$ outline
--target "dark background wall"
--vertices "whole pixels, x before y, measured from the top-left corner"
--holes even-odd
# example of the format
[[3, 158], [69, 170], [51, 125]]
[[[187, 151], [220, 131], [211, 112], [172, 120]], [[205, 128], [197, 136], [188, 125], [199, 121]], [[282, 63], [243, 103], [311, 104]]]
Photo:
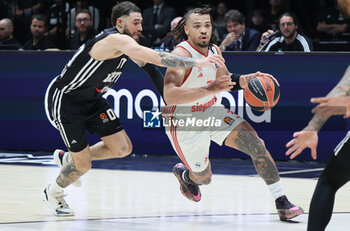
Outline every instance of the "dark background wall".
[[[231, 72], [240, 73], [249, 73], [259, 71], [270, 73], [276, 77], [280, 84], [281, 96], [278, 104], [271, 112], [271, 122], [253, 120], [243, 100], [243, 91], [231, 94], [236, 105], [229, 104], [225, 97], [222, 102], [249, 122], [264, 140], [273, 157], [277, 160], [287, 159], [284, 154], [286, 150], [285, 145], [292, 137], [293, 132], [300, 130], [305, 126], [312, 116], [311, 111], [313, 105], [309, 101], [312, 96], [324, 96], [332, 89], [339, 80], [350, 62], [350, 53], [290, 53], [286, 54], [246, 53], [225, 53], [226, 64]], [[45, 114], [44, 105], [44, 96], [47, 87], [54, 77], [60, 73], [65, 64], [72, 56], [73, 52], [0, 52], [0, 150], [28, 150], [51, 151], [57, 148], [65, 148], [58, 131], [52, 127]], [[143, 128], [143, 119], [137, 115], [137, 108], [139, 104], [144, 109], [154, 105], [149, 96], [153, 96], [159, 106], [159, 96], [145, 73], [131, 61], [127, 64], [125, 71], [114, 87], [113, 93], [125, 91], [130, 95], [128, 100], [126, 96], [118, 97], [107, 96], [108, 101], [119, 109], [119, 116], [124, 127], [133, 143], [133, 153], [140, 154], [165, 155], [175, 155], [163, 128]], [[319, 154], [318, 160], [326, 161], [336, 145], [345, 135], [349, 127], [346, 121], [340, 117], [330, 119], [320, 134], [320, 138], [318, 150]], [[248, 156], [227, 147], [220, 147], [213, 143], [211, 147], [211, 157], [249, 158]], [[91, 145], [99, 139], [95, 136], [88, 136]], [[297, 158], [304, 160], [311, 160], [310, 155], [305, 154]], [[127, 113], [130, 108], [132, 113], [132, 118], [128, 118]], [[142, 94], [140, 104], [136, 102]], [[259, 112], [253, 112], [256, 116], [260, 116]]]

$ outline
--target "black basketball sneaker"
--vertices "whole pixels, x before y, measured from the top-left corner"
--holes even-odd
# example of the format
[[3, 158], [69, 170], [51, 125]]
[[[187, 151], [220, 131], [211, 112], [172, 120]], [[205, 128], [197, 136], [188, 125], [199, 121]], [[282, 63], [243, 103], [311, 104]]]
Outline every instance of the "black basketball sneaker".
[[173, 172], [174, 174], [177, 178], [180, 184], [180, 189], [183, 195], [190, 200], [194, 201], [195, 202], [199, 202], [201, 199], [201, 193], [198, 185], [194, 184], [190, 184], [184, 181], [182, 177], [183, 172], [187, 169], [186, 168], [182, 163], [177, 163], [173, 168]]
[[289, 201], [285, 195], [278, 198], [277, 198], [275, 202], [277, 211], [281, 221], [285, 221], [293, 218], [299, 215], [304, 213], [303, 209], [301, 207], [297, 206], [296, 206]]

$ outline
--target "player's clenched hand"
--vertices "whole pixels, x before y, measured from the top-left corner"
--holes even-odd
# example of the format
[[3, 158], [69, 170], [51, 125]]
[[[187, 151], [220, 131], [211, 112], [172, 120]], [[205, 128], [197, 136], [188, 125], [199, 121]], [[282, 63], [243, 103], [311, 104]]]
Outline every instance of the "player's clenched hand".
[[172, 117], [173, 113], [173, 108], [174, 110], [173, 106], [171, 106], [165, 105], [167, 106], [162, 106], [161, 109], [161, 114], [162, 118], [168, 119]]
[[224, 63], [225, 61], [223, 57], [219, 55], [213, 54], [203, 59], [197, 59], [196, 62], [196, 67], [203, 67], [210, 66], [215, 70], [217, 69], [217, 65], [219, 67], [224, 67]]
[[317, 153], [316, 149], [318, 142], [318, 136], [316, 131], [310, 131], [304, 130], [299, 132], [295, 132], [293, 135], [294, 138], [287, 143], [286, 146], [288, 149], [285, 154], [291, 158], [289, 159], [293, 159], [297, 156], [306, 148], [310, 148], [311, 150], [311, 155], [313, 159], [317, 159]]
[[313, 103], [319, 103], [316, 107], [312, 109], [312, 113], [320, 113], [328, 117], [335, 115], [344, 115], [344, 118], [349, 118], [350, 116], [350, 96], [340, 96], [338, 97], [332, 97], [328, 98], [324, 97], [312, 98], [311, 101]]
[[226, 75], [219, 77], [214, 81], [207, 86], [207, 88], [211, 93], [215, 94], [220, 92], [226, 90], [226, 91], [231, 90], [236, 83], [231, 81], [233, 80], [231, 78], [229, 75]]
[[259, 71], [257, 71], [257, 72], [249, 74], [242, 75], [241, 78], [243, 77], [244, 80], [240, 80], [240, 85], [243, 89], [244, 88], [247, 86], [249, 81], [253, 78], [261, 76], [265, 76], [270, 78], [274, 80], [275, 80], [278, 85], [279, 86], [280, 86], [278, 82], [272, 75], [267, 73], [263, 73]]

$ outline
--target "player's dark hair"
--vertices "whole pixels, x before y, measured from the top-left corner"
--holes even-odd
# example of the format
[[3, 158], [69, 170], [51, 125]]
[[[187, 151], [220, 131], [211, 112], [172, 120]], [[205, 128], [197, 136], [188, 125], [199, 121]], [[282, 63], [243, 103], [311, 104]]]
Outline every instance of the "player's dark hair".
[[136, 12], [141, 13], [141, 12], [140, 8], [133, 3], [128, 1], [124, 1], [124, 2], [117, 3], [113, 8], [112, 10], [111, 17], [111, 22], [113, 26], [116, 26], [116, 20], [121, 17], [124, 16], [129, 16], [130, 14], [131, 13]]
[[[178, 23], [174, 30], [170, 31], [164, 39], [165, 40], [168, 38], [174, 38], [173, 43], [172, 45], [177, 44], [178, 44], [183, 41], [188, 39], [188, 38], [184, 30], [184, 27], [188, 18], [191, 14], [208, 15], [210, 16], [210, 21], [213, 29], [214, 24], [213, 23], [213, 19], [211, 16], [210, 11], [211, 13], [211, 8], [207, 6], [205, 6], [201, 8], [195, 8], [188, 11], [184, 16]], [[212, 30], [212, 34], [209, 43], [209, 47], [211, 48], [213, 44], [216, 44], [216, 38]]]

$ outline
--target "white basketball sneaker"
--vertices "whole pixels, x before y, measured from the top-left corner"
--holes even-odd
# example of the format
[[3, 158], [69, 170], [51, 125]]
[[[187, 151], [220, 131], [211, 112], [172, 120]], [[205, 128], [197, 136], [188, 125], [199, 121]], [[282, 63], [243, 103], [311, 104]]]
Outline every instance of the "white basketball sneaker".
[[74, 216], [74, 212], [73, 210], [69, 208], [69, 206], [65, 200], [64, 197], [67, 195], [64, 195], [63, 191], [60, 193], [55, 194], [51, 194], [49, 191], [51, 185], [49, 184], [44, 190], [42, 193], [42, 199], [54, 215], [59, 216]]
[[[56, 164], [61, 168], [64, 166], [66, 166], [68, 163], [67, 159], [69, 152], [64, 152], [63, 150], [57, 149], [56, 149], [53, 154], [53, 159]], [[80, 178], [73, 183], [71, 184], [77, 187], [80, 187], [82, 184]]]

